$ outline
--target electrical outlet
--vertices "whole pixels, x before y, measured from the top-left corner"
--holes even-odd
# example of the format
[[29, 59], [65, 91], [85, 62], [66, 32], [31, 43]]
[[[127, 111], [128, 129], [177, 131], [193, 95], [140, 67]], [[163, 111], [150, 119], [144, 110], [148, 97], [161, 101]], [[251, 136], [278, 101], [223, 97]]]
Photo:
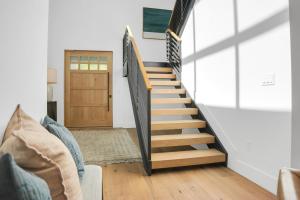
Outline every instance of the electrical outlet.
[[252, 145], [253, 145], [252, 141], [247, 141], [246, 143], [246, 147], [247, 151], [251, 151], [252, 149]]

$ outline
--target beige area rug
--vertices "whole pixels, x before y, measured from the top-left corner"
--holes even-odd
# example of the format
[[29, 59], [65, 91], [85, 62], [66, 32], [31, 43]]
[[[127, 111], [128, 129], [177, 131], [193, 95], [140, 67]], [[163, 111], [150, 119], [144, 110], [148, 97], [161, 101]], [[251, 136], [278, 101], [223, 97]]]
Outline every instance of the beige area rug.
[[107, 164], [120, 163], [141, 162], [141, 157], [140, 152], [137, 145], [133, 142], [129, 134], [126, 129], [105, 129], [101, 130], [73, 130], [72, 132], [78, 143], [80, 147], [86, 164], [106, 165]]

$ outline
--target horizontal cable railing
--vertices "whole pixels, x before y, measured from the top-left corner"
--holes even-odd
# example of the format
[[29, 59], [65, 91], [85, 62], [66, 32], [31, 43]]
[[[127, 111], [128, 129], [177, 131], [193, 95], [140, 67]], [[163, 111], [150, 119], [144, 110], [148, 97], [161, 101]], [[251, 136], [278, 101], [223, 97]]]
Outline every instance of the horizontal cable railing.
[[195, 2], [195, 0], [176, 0], [176, 1], [172, 14], [169, 24], [169, 29], [170, 29], [175, 33], [180, 36], [181, 36], [184, 29], [185, 25], [192, 10], [194, 6]]
[[144, 166], [146, 171], [150, 176], [151, 172], [151, 92], [152, 88], [143, 62], [134, 38], [132, 33], [129, 27], [127, 25], [123, 41], [123, 75], [128, 77], [128, 81], [129, 85], [131, 98], [134, 114], [136, 124], [136, 128], [139, 140], [140, 148]]
[[181, 40], [178, 35], [175, 34], [172, 30], [168, 29], [167, 30], [166, 34], [167, 52], [167, 58], [171, 67], [176, 71], [177, 75], [179, 75], [180, 77], [181, 71], [181, 67], [182, 63], [181, 58]]
[[182, 63], [181, 54], [181, 41], [180, 37], [182, 34], [189, 17], [190, 14], [194, 6], [195, 2], [195, 0], [176, 0], [176, 1], [172, 14], [166, 34], [167, 42], [167, 57], [170, 64], [176, 72], [179, 77], [180, 77], [181, 73], [181, 67]]

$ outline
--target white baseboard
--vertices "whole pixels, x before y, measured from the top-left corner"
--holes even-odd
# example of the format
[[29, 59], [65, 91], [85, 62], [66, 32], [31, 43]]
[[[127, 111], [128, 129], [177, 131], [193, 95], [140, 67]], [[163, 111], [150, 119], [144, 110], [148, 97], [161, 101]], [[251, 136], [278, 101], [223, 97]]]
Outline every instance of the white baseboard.
[[230, 158], [230, 156], [229, 154], [228, 167], [229, 168], [243, 176], [250, 180], [259, 185], [270, 192], [274, 194], [276, 194], [277, 190], [277, 177], [274, 177], [268, 174], [267, 174], [263, 171], [250, 165], [243, 161], [235, 158]]
[[249, 164], [238, 157], [237, 155], [239, 155], [237, 147], [234, 144], [231, 139], [226, 133], [215, 117], [205, 105], [201, 104], [198, 105], [208, 121], [211, 126], [214, 130], [227, 151], [229, 156], [228, 163], [228, 168], [229, 168], [250, 180], [267, 190], [275, 194], [276, 194], [277, 186], [277, 177], [273, 177], [273, 176], [268, 174], [264, 171], [257, 168]]

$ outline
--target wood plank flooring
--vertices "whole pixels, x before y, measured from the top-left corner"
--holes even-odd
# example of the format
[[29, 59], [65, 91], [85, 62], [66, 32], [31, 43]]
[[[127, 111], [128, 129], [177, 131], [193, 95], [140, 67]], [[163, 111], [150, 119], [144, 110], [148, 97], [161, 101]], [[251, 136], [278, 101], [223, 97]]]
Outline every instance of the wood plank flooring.
[[[249, 180], [227, 168], [223, 167], [187, 167], [183, 168], [158, 170], [154, 172], [152, 176], [147, 176], [144, 171], [143, 167], [141, 163], [134, 163], [130, 164], [118, 164], [108, 165], [103, 167], [103, 194], [104, 200], [276, 200], [275, 196]], [[134, 129], [128, 129], [129, 134], [135, 143], [138, 144], [135, 131]]]
[[134, 163], [132, 164], [117, 164], [105, 166], [103, 167], [104, 195], [104, 200], [276, 200], [275, 196], [245, 178], [225, 167], [187, 167], [180, 169], [170, 169], [157, 171], [151, 176], [147, 176], [144, 172], [142, 165], [139, 163]]

